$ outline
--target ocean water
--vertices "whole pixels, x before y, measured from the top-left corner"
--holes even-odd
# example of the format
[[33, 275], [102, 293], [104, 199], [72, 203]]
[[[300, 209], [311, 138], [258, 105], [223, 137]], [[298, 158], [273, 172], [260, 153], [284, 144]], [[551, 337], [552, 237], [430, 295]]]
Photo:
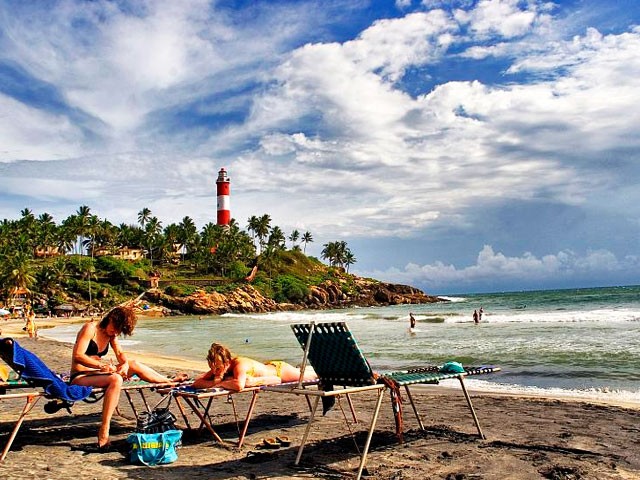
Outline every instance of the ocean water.
[[[453, 360], [472, 365], [497, 365], [503, 369], [500, 373], [466, 381], [471, 388], [506, 392], [563, 395], [591, 399], [640, 403], [640, 286], [537, 291], [445, 296], [450, 301], [436, 304], [317, 311], [283, 312], [264, 314], [227, 314], [220, 316], [190, 316], [140, 320], [133, 336], [122, 341], [126, 349], [204, 361], [209, 345], [214, 341], [225, 344], [235, 353], [263, 360], [282, 359], [295, 364], [301, 362], [302, 352], [290, 328], [290, 324], [305, 322], [346, 321], [374, 369], [383, 370], [438, 364]], [[72, 343], [79, 326], [72, 324], [40, 332], [45, 336]], [[479, 325], [473, 325], [472, 312], [482, 306], [485, 313]], [[408, 313], [412, 311], [417, 321], [417, 333], [409, 333]]]

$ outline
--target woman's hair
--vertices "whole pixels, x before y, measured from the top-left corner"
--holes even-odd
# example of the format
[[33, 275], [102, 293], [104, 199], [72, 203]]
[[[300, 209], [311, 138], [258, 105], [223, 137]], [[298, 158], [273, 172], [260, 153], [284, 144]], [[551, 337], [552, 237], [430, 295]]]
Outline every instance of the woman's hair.
[[207, 355], [207, 360], [213, 372], [216, 377], [224, 375], [225, 370], [231, 362], [232, 356], [228, 348], [220, 344], [213, 343], [210, 348]]
[[99, 323], [99, 328], [106, 329], [110, 322], [117, 331], [121, 334], [128, 336], [132, 335], [134, 329], [137, 321], [136, 315], [133, 308], [120, 306], [114, 308], [107, 313]]

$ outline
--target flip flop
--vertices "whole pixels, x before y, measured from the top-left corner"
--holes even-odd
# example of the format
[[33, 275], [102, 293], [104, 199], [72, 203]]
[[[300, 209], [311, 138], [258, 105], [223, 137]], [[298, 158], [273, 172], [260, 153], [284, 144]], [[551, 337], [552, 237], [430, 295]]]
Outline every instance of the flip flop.
[[263, 446], [269, 449], [277, 449], [281, 447], [283, 445], [275, 438], [263, 438]]
[[291, 445], [291, 440], [286, 436], [277, 436], [276, 439], [283, 447], [287, 447]]

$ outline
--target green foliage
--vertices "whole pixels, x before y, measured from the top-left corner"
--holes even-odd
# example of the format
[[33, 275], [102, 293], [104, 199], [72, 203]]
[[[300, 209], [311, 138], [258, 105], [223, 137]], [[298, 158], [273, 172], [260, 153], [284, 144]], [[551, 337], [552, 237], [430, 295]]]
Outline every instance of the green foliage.
[[[17, 286], [30, 289], [35, 298], [48, 298], [54, 305], [65, 302], [99, 302], [103, 308], [132, 298], [147, 288], [146, 280], [152, 271], [158, 271], [162, 280], [169, 280], [174, 284], [165, 290], [170, 295], [183, 296], [191, 294], [201, 287], [180, 283], [187, 279], [221, 280], [219, 285], [206, 287], [206, 291], [225, 293], [246, 284], [245, 278], [256, 261], [259, 269], [251, 284], [265, 297], [285, 302], [299, 302], [305, 298], [310, 287], [331, 279], [339, 283], [346, 292], [356, 286], [343, 271], [356, 261], [344, 241], [327, 243], [322, 255], [335, 268], [329, 268], [316, 258], [305, 256], [306, 246], [314, 241], [311, 233], [294, 230], [287, 236], [278, 225], [271, 225], [270, 215], [250, 217], [246, 233], [240, 228], [234, 218], [226, 228], [210, 223], [199, 232], [191, 217], [185, 216], [180, 223], [165, 226], [144, 206], [137, 215], [138, 225], [128, 224], [115, 225], [92, 214], [91, 209], [84, 205], [57, 225], [50, 214], [35, 214], [27, 208], [20, 212], [20, 219], [0, 221], [0, 295]], [[92, 256], [100, 251], [117, 252], [120, 246], [145, 249], [147, 258], [134, 262], [108, 256]], [[58, 252], [62, 255], [50, 258], [36, 258], [41, 255]]]
[[245, 278], [248, 274], [250, 270], [246, 266], [243, 262], [239, 261], [234, 261], [229, 265], [226, 273], [228, 278], [232, 280], [240, 280]]
[[118, 283], [123, 284], [130, 279], [137, 276], [139, 269], [133, 264], [124, 260], [119, 259], [107, 256], [102, 256], [95, 259], [95, 264], [97, 269], [106, 276]]
[[302, 301], [309, 293], [309, 289], [307, 285], [298, 278], [291, 275], [280, 275], [273, 281], [274, 299], [278, 302], [285, 302], [294, 303]]
[[181, 284], [177, 283], [179, 284], [174, 284], [170, 285], [165, 288], [165, 293], [170, 296], [183, 297], [188, 296], [192, 294], [200, 288], [198, 286]]

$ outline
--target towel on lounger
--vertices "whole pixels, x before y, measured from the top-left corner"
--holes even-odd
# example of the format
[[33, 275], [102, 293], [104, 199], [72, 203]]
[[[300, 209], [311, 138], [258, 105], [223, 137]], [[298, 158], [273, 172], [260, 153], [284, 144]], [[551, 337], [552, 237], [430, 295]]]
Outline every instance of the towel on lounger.
[[22, 379], [41, 387], [50, 396], [71, 402], [83, 400], [91, 394], [93, 388], [76, 385], [69, 385], [45, 365], [43, 361], [33, 353], [20, 346], [17, 341], [12, 339], [13, 347], [13, 353], [12, 360], [13, 366], [9, 361], [11, 368], [17, 367]]

